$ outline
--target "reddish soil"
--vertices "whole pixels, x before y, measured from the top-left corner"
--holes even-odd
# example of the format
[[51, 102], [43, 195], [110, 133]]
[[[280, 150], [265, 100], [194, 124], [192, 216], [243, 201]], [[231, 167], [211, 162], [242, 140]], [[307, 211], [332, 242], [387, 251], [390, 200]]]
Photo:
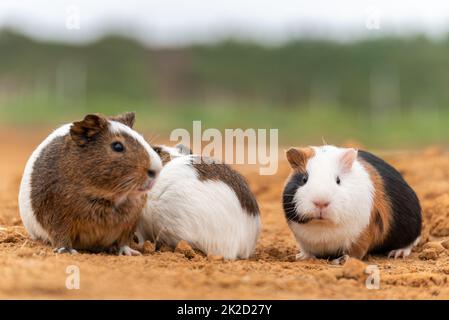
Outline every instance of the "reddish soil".
[[[437, 147], [415, 152], [379, 153], [400, 170], [418, 194], [422, 203], [424, 219], [422, 241], [407, 259], [394, 260], [381, 256], [371, 256], [365, 261], [351, 260], [344, 266], [335, 266], [324, 260], [299, 262], [292, 259], [297, 250], [296, 244], [283, 216], [280, 197], [284, 182], [290, 170], [285, 160], [281, 161], [278, 174], [274, 176], [259, 176], [257, 167], [237, 167], [248, 179], [261, 207], [263, 229], [254, 257], [246, 261], [227, 261], [211, 258], [184, 248], [175, 252], [154, 252], [149, 243], [145, 255], [138, 257], [127, 257], [99, 254], [57, 255], [49, 246], [30, 240], [22, 225], [18, 211], [17, 197], [19, 184], [25, 163], [31, 152], [46, 135], [45, 131], [20, 133], [16, 130], [1, 130], [0, 135], [1, 147], [0, 170], [0, 298], [64, 299], [95, 298], [209, 299], [213, 298], [260, 299], [414, 299], [419, 298], [428, 299], [449, 298], [449, 242], [443, 242], [449, 238], [449, 153]], [[377, 265], [380, 271], [380, 289], [368, 290], [365, 284], [366, 275], [364, 271], [367, 265]], [[73, 265], [80, 268], [80, 290], [70, 290], [66, 289], [67, 267]]]

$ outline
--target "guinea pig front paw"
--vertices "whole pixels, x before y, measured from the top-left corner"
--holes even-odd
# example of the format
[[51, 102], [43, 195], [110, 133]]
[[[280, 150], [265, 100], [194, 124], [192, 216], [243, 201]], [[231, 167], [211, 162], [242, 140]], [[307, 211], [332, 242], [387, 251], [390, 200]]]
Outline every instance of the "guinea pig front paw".
[[304, 251], [300, 251], [296, 256], [296, 260], [298, 261], [302, 261], [312, 259], [316, 257]]
[[349, 255], [346, 254], [338, 258], [331, 260], [331, 264], [336, 265], [344, 265], [348, 260], [350, 258]]
[[410, 255], [411, 253], [411, 247], [405, 247], [407, 248], [398, 249], [390, 251], [388, 255], [388, 258], [392, 258], [396, 259], [401, 257], [404, 258]]
[[73, 254], [78, 254], [78, 253], [75, 249], [71, 248], [61, 247], [59, 248], [55, 248], [54, 251], [55, 253], [62, 254], [66, 253]]
[[142, 254], [138, 251], [133, 249], [128, 246], [123, 246], [121, 247], [120, 247], [118, 255], [121, 256], [121, 255], [130, 256], [141, 256]]

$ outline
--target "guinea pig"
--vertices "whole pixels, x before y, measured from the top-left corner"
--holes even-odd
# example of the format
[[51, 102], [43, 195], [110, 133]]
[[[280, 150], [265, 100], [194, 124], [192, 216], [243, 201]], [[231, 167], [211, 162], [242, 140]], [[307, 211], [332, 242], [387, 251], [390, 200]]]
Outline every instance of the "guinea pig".
[[148, 200], [138, 227], [137, 236], [141, 245], [144, 240], [154, 241], [158, 248], [162, 243], [174, 248], [180, 240], [187, 241], [192, 247], [201, 251], [206, 254], [218, 255], [228, 259], [246, 259], [252, 254], [255, 248], [261, 225], [258, 205], [244, 177], [227, 165], [195, 155], [191, 155], [190, 150], [179, 144], [176, 148], [164, 146], [153, 146], [154, 150], [160, 155], [164, 166], [154, 187], [148, 194]]
[[315, 257], [337, 259], [332, 262], [343, 263], [348, 256], [362, 259], [369, 253], [388, 253], [389, 257], [405, 257], [409, 255], [413, 246], [418, 242], [421, 231], [421, 209], [419, 201], [415, 193], [397, 170], [387, 163], [369, 152], [327, 145], [320, 147], [291, 148], [285, 153], [293, 171], [288, 179], [283, 192], [283, 207], [287, 221], [301, 249], [296, 259], [302, 260]]
[[157, 176], [163, 167], [159, 157], [142, 136], [132, 129], [135, 118], [135, 113], [126, 113], [116, 117], [107, 117], [95, 114], [88, 114], [83, 120], [64, 125], [53, 132], [33, 152], [26, 165], [20, 187], [19, 196], [19, 210], [24, 225], [32, 239], [39, 239], [51, 244], [58, 253], [77, 253], [76, 249], [96, 252], [105, 251], [122, 255], [139, 255], [139, 252], [129, 247], [142, 211], [147, 199], [147, 192], [153, 185]]

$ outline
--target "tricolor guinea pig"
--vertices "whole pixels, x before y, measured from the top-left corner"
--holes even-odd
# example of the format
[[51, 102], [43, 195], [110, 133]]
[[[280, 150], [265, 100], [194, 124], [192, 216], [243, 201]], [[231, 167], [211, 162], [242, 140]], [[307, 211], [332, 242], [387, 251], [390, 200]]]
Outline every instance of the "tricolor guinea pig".
[[65, 252], [76, 253], [76, 249], [92, 251], [107, 251], [127, 255], [136, 255], [140, 253], [128, 246], [132, 240], [142, 210], [147, 200], [147, 192], [152, 186], [162, 166], [160, 158], [144, 139], [132, 128], [135, 117], [134, 113], [127, 113], [119, 116], [107, 118], [101, 115], [89, 114], [83, 120], [64, 125], [56, 130], [45, 139], [32, 154], [26, 165], [20, 187], [19, 198], [20, 214], [24, 225], [32, 239], [39, 239], [50, 243], [59, 254]]
[[292, 148], [285, 153], [293, 171], [285, 186], [283, 193], [283, 208], [289, 225], [295, 236], [300, 248], [299, 260], [315, 257], [326, 258], [345, 258], [349, 256], [362, 259], [369, 253], [387, 253], [389, 257], [405, 257], [409, 255], [414, 244], [418, 241], [421, 231], [421, 208], [417, 196], [398, 171], [384, 161], [369, 152], [332, 146]]
[[140, 243], [144, 240], [154, 241], [158, 247], [163, 244], [173, 247], [181, 240], [187, 241], [192, 247], [208, 254], [223, 256], [226, 259], [246, 259], [251, 255], [255, 248], [261, 226], [258, 205], [254, 196], [250, 190], [246, 181], [240, 174], [227, 165], [215, 162], [210, 159], [190, 154], [190, 150], [182, 146], [173, 147], [159, 146], [153, 146], [154, 150], [159, 154], [164, 164], [163, 168], [154, 187], [148, 194], [148, 198], [137, 233]]

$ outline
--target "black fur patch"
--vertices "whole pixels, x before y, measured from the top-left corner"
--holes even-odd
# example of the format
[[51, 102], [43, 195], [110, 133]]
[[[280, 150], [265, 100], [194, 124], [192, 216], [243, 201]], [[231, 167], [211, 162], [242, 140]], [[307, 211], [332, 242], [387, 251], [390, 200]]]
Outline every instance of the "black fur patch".
[[389, 233], [383, 243], [373, 250], [373, 252], [384, 253], [391, 250], [403, 248], [410, 245], [420, 235], [422, 218], [421, 213], [421, 208], [418, 197], [396, 169], [381, 159], [366, 151], [359, 151], [358, 156], [365, 161], [374, 167], [382, 178], [386, 194], [392, 210], [392, 219]]
[[283, 207], [286, 218], [288, 222], [291, 221], [298, 223], [306, 223], [312, 219], [303, 217], [297, 213], [296, 208], [296, 204], [294, 200], [294, 196], [298, 188], [304, 185], [303, 179], [308, 175], [306, 173], [295, 172], [290, 178], [284, 189], [283, 194]]

